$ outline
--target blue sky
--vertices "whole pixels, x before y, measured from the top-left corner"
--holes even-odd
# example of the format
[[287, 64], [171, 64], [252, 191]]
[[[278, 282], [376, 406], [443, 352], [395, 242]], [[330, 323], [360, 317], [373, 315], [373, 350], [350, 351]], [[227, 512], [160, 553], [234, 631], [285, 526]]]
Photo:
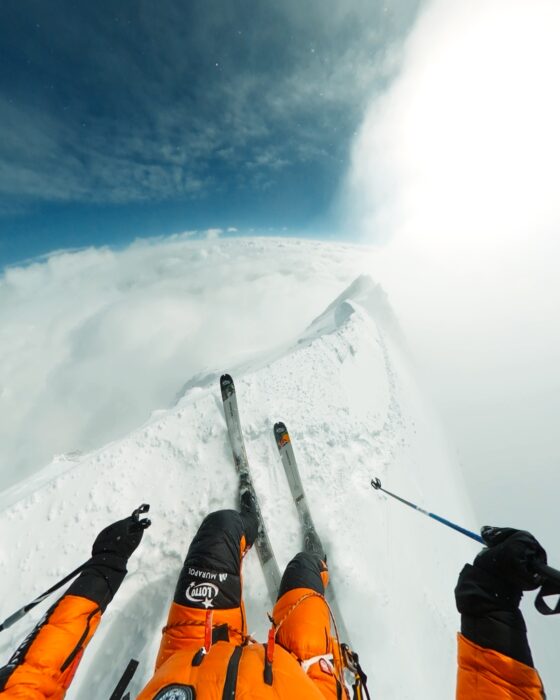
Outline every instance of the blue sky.
[[6, 264], [62, 247], [123, 243], [133, 238], [215, 226], [311, 232], [328, 229], [331, 205], [347, 166], [349, 147], [369, 99], [391, 78], [390, 46], [407, 32], [417, 9], [417, 0], [394, 0], [386, 6], [367, 0], [308, 0], [303, 4], [294, 0], [195, 0], [191, 2], [132, 0], [86, 3], [58, 0], [55, 11], [42, 0], [5, 0], [0, 7], [0, 264]]

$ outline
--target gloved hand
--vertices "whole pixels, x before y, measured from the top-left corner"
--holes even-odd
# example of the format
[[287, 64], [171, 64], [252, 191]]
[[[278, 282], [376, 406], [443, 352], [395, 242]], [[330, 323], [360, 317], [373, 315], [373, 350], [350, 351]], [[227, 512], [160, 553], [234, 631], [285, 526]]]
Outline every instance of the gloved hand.
[[502, 528], [486, 526], [481, 529], [482, 538], [487, 545], [487, 549], [482, 550], [474, 560], [473, 565], [500, 579], [503, 583], [520, 592], [537, 589], [542, 582], [542, 578], [537, 570], [538, 564], [547, 564], [547, 556], [545, 551], [536, 539], [528, 532], [511, 528]]
[[143, 504], [128, 517], [112, 524], [102, 530], [95, 539], [92, 549], [92, 557], [78, 578], [73, 582], [68, 590], [67, 594], [84, 597], [97, 603], [103, 611], [109, 603], [121, 584], [127, 572], [126, 564], [128, 559], [140, 543], [144, 530], [152, 524], [148, 518], [140, 518], [140, 515], [148, 511], [150, 506]]
[[150, 506], [144, 504], [134, 511], [132, 515], [116, 522], [103, 529], [98, 535], [92, 547], [92, 557], [96, 557], [102, 555], [114, 555], [120, 557], [125, 560], [129, 558], [139, 545], [145, 529], [150, 526], [151, 522], [149, 519], [145, 518], [140, 519], [140, 515], [148, 511]]
[[529, 666], [534, 666], [527, 638], [525, 622], [519, 608], [523, 592], [537, 588], [542, 580], [536, 569], [539, 564], [547, 564], [546, 552], [534, 537], [528, 532], [510, 528], [484, 527], [480, 534], [487, 545], [476, 557], [472, 565], [468, 564], [461, 571], [455, 591], [456, 603], [461, 616], [461, 632], [466, 638], [482, 647], [490, 648]]

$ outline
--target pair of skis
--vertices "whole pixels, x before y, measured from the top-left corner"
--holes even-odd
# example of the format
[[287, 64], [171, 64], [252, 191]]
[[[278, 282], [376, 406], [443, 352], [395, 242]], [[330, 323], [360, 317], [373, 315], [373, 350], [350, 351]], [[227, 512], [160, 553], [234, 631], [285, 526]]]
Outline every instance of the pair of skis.
[[[255, 546], [263, 571], [270, 599], [274, 605], [281, 581], [280, 572], [262, 515], [252, 480], [244, 443], [234, 383], [232, 378], [228, 373], [221, 377], [220, 383], [226, 423], [235, 466], [240, 478], [240, 490], [249, 489], [254, 497], [259, 519], [259, 533], [255, 542]], [[304, 551], [315, 553], [326, 560], [326, 553], [312, 519], [288, 431], [284, 423], [279, 422], [274, 425], [274, 433], [280, 456], [299, 517], [303, 532]], [[326, 597], [335, 618], [340, 636], [346, 643], [350, 642], [334, 592], [334, 588], [331, 580], [326, 591]]]

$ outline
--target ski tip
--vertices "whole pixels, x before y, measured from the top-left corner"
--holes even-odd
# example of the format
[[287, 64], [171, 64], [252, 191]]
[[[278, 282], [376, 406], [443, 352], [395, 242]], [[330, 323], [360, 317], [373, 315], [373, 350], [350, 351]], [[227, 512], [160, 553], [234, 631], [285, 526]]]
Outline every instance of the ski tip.
[[220, 378], [220, 386], [222, 395], [222, 399], [224, 400], [233, 394], [235, 390], [233, 379], [230, 374], [225, 373]]
[[274, 426], [274, 432], [278, 447], [280, 448], [289, 443], [290, 439], [289, 434], [285, 425], [283, 422], [277, 422]]

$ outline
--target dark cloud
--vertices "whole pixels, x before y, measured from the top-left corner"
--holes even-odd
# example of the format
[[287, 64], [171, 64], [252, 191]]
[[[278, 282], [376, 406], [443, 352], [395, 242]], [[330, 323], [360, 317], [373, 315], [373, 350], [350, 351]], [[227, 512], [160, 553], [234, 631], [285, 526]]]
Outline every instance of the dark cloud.
[[383, 55], [388, 43], [407, 29], [416, 6], [415, 0], [398, 0], [389, 7], [360, 0], [310, 0], [305, 3], [290, 1], [196, 0], [192, 2], [133, 0], [81, 3], [59, 0], [55, 10], [41, 0], [9, 1], [0, 8], [1, 75], [0, 80], [0, 197], [5, 202], [23, 201], [126, 202], [200, 197], [221, 189], [266, 188], [303, 163], [310, 168], [340, 170], [349, 140], [372, 90], [385, 78]]

